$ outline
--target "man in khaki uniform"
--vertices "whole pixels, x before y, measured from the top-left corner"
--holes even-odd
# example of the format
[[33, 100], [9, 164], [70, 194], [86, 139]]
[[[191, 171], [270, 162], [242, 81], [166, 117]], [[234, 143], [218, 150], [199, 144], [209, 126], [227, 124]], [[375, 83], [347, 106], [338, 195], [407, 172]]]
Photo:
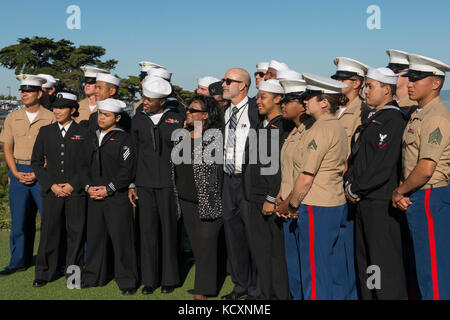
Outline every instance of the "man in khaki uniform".
[[409, 119], [410, 115], [414, 112], [417, 107], [417, 102], [410, 99], [408, 95], [408, 84], [409, 82], [408, 77], [402, 77], [408, 70], [409, 66], [408, 53], [398, 50], [390, 49], [386, 51], [390, 59], [389, 64], [387, 67], [391, 69], [394, 73], [399, 75], [396, 91], [395, 98], [400, 108]]
[[36, 205], [41, 215], [41, 186], [37, 180], [31, 166], [31, 157], [34, 144], [40, 128], [55, 122], [54, 114], [39, 104], [39, 100], [42, 96], [42, 86], [47, 80], [37, 76], [24, 74], [16, 77], [21, 82], [20, 91], [25, 108], [11, 113], [6, 118], [3, 130], [0, 135], [0, 140], [4, 146], [5, 159], [9, 169], [10, 186], [9, 190], [11, 219], [10, 248], [11, 258], [7, 267], [0, 271], [0, 276], [10, 275], [18, 271], [23, 271], [30, 266], [33, 254], [35, 227], [35, 211]]
[[393, 205], [405, 211], [413, 243], [418, 282], [422, 299], [450, 299], [450, 188], [448, 184], [450, 159], [450, 111], [443, 103], [440, 98], [440, 94], [445, 78], [445, 72], [450, 71], [450, 66], [438, 60], [411, 54], [408, 56], [410, 64], [408, 73], [403, 76], [409, 77], [408, 91], [410, 99], [417, 101], [418, 109], [412, 114], [403, 134], [403, 152], [402, 156], [403, 172], [403, 182], [392, 194]]
[[331, 78], [345, 83], [348, 86], [341, 91], [348, 99], [347, 104], [340, 107], [336, 114], [339, 121], [342, 125], [347, 133], [348, 151], [350, 154], [351, 139], [357, 127], [361, 124], [363, 119], [367, 116], [369, 108], [367, 106], [363, 101], [364, 100], [360, 95], [360, 91], [364, 86], [364, 78], [369, 67], [361, 62], [345, 57], [334, 58], [334, 63], [337, 67], [337, 71]]
[[[346, 87], [342, 89], [342, 93], [347, 97], [348, 101], [345, 105], [340, 106], [338, 111], [336, 112], [336, 116], [340, 124], [344, 127], [347, 137], [347, 149], [348, 151], [347, 158], [350, 154], [352, 137], [356, 130], [367, 117], [370, 111], [370, 109], [364, 102], [360, 94], [365, 83], [365, 77], [369, 67], [366, 65], [356, 60], [344, 57], [338, 57], [333, 61], [337, 68], [336, 73], [330, 77], [347, 85]], [[354, 218], [356, 210], [355, 206], [349, 202], [348, 205], [348, 216], [345, 222], [341, 227], [345, 243], [347, 264], [350, 271], [351, 295], [351, 299], [357, 299], [356, 276], [356, 270], [353, 243], [354, 231]], [[347, 170], [347, 162], [345, 170]]]
[[105, 70], [93, 67], [85, 66], [81, 67], [81, 69], [84, 73], [84, 76], [82, 80], [84, 84], [84, 91], [87, 97], [79, 102], [79, 116], [75, 118], [75, 122], [79, 123], [84, 120], [88, 120], [91, 114], [97, 112], [97, 107], [96, 103], [95, 90], [96, 77], [98, 73], [103, 73], [108, 74], [109, 72]]

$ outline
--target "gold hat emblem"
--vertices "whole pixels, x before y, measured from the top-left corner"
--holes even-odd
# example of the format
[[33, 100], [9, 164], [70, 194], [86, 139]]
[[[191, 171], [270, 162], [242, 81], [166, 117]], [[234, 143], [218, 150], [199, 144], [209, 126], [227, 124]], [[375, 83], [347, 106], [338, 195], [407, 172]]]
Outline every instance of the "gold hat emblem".
[[147, 66], [147, 63], [143, 62], [145, 63], [142, 63], [143, 68], [144, 67]]
[[335, 60], [337, 65], [338, 63], [339, 65], [339, 58], [336, 58]]
[[24, 80], [28, 77], [25, 75], [23, 75], [22, 78]]
[[87, 71], [87, 67], [83, 67], [84, 68], [82, 69], [85, 73]]

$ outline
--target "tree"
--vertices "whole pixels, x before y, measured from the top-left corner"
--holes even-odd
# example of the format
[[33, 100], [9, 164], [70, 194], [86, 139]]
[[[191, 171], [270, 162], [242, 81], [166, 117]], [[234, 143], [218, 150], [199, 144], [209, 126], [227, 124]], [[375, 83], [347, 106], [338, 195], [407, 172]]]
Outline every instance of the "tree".
[[135, 76], [130, 76], [127, 78], [122, 80], [119, 90], [118, 95], [118, 99], [122, 100], [127, 103], [127, 105], [131, 107], [132, 106], [138, 101], [138, 99], [136, 95], [141, 91], [140, 81], [139, 77]]
[[23, 73], [35, 74], [42, 73], [49, 74], [61, 80], [61, 84], [68, 90], [75, 93], [80, 97], [84, 95], [81, 81], [83, 73], [79, 68], [84, 65], [90, 65], [109, 70], [113, 69], [117, 63], [117, 60], [112, 59], [102, 62], [101, 57], [105, 55], [106, 50], [99, 46], [83, 46], [75, 47], [73, 42], [64, 39], [57, 41], [43, 37], [34, 37], [32, 38], [18, 38], [18, 44], [5, 47], [0, 50], [0, 65], [9, 69], [14, 69], [16, 75]]

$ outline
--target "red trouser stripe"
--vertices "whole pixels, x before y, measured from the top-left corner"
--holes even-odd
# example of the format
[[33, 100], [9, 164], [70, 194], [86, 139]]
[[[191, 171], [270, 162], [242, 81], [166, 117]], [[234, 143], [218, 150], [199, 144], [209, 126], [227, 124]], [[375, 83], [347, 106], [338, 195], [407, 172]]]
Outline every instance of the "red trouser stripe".
[[311, 300], [316, 300], [316, 277], [315, 266], [314, 245], [314, 219], [313, 210], [311, 206], [308, 206], [309, 226], [309, 248], [310, 262], [311, 284]]
[[436, 249], [435, 243], [434, 224], [430, 209], [429, 202], [430, 197], [431, 189], [427, 189], [425, 192], [425, 197], [424, 202], [425, 210], [427, 218], [428, 226], [428, 231], [430, 248], [431, 268], [432, 277], [433, 295], [433, 300], [439, 300], [438, 276], [437, 272], [437, 268]]

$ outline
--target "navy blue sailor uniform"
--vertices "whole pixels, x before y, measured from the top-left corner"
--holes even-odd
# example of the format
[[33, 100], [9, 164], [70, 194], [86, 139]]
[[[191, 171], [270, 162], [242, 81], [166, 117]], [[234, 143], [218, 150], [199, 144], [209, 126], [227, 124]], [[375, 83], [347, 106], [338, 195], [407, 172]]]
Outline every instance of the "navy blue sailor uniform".
[[[344, 177], [346, 184], [350, 184], [349, 193], [362, 199], [356, 204], [355, 227], [355, 251], [361, 298], [365, 300], [372, 299], [408, 299], [402, 241], [406, 224], [404, 216], [400, 211], [392, 206], [391, 199], [392, 192], [399, 184], [401, 173], [401, 144], [402, 134], [406, 124], [406, 118], [395, 101], [391, 101], [359, 126], [352, 138], [352, 149], [349, 161], [349, 168]], [[376, 290], [370, 290], [366, 285], [369, 275], [366, 269], [371, 265], [378, 265], [382, 271], [383, 286]]]
[[179, 254], [180, 236], [179, 215], [172, 174], [171, 155], [173, 144], [171, 137], [174, 130], [182, 128], [184, 123], [184, 118], [177, 109], [168, 107], [164, 109], [160, 119], [153, 122], [152, 115], [142, 111], [133, 116], [131, 133], [137, 149], [137, 157], [136, 178], [134, 182], [139, 199], [136, 214], [137, 226], [139, 230], [140, 261], [141, 265], [142, 282], [145, 287], [174, 286], [180, 284], [179, 263]]
[[119, 289], [124, 290], [136, 287], [138, 278], [137, 269], [137, 261], [135, 249], [135, 237], [133, 215], [133, 211], [128, 199], [128, 187], [133, 180], [135, 172], [135, 163], [136, 155], [131, 136], [118, 127], [105, 134], [99, 145], [100, 130], [94, 135], [89, 135], [85, 143], [85, 157], [83, 163], [83, 185], [86, 193], [91, 186], [105, 186], [109, 196], [102, 200], [96, 200], [89, 198], [88, 202], [87, 225], [87, 258], [82, 280], [87, 286], [104, 286], [109, 281], [103, 257], [107, 252], [109, 236], [111, 240], [114, 256], [114, 277]]
[[[250, 201], [250, 232], [249, 236], [252, 243], [252, 256], [255, 262], [258, 281], [261, 292], [260, 298], [267, 300], [275, 299], [280, 300], [289, 300], [289, 286], [285, 252], [283, 224], [283, 219], [278, 217], [274, 214], [265, 216], [262, 212], [264, 202], [274, 203], [280, 188], [281, 180], [280, 156], [281, 147], [288, 134], [294, 124], [280, 115], [269, 121], [265, 120], [259, 123], [257, 137], [257, 150], [258, 160], [256, 164], [248, 164], [251, 176]], [[264, 164], [264, 160], [260, 158], [260, 149], [264, 140], [263, 131], [266, 131], [266, 147], [268, 159], [272, 159], [272, 163]], [[278, 150], [271, 150], [275, 146]]]
[[[41, 128], [37, 137], [33, 150], [31, 164], [39, 182], [42, 187], [41, 193], [43, 210], [39, 248], [36, 261], [35, 278], [39, 280], [52, 281], [57, 275], [59, 261], [65, 261], [59, 256], [63, 251], [65, 230], [67, 234], [67, 240], [66, 265], [83, 266], [83, 242], [84, 238], [86, 197], [80, 180], [81, 164], [79, 160], [86, 134], [76, 122], [72, 121], [66, 132], [61, 132], [66, 130], [67, 126], [60, 129], [61, 124], [55, 123]], [[50, 188], [55, 184], [63, 184], [68, 183], [74, 189], [70, 196], [64, 197], [57, 197]]]

